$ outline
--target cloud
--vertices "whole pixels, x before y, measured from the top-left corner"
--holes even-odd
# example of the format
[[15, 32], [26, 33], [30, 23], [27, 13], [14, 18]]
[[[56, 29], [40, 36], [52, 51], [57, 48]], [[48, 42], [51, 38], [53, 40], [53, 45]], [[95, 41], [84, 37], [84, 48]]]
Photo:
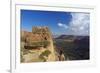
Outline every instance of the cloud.
[[72, 20], [71, 20], [69, 28], [71, 34], [72, 33], [78, 35], [89, 35], [89, 22], [90, 24], [89, 14], [87, 13], [71, 13], [72, 17]]
[[69, 27], [65, 24], [59, 23], [58, 23], [58, 26], [66, 29]]
[[60, 23], [58, 23], [58, 26], [66, 29], [66, 34], [80, 35], [89, 35], [89, 30], [90, 18], [88, 17], [90, 17], [89, 13], [71, 13], [72, 18], [68, 25]]

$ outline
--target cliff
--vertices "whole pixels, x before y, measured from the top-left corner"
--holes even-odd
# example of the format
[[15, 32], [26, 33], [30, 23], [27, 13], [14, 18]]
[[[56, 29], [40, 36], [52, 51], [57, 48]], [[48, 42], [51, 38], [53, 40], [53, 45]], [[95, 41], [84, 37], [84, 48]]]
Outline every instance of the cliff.
[[[21, 62], [36, 62], [40, 61], [38, 62], [45, 61], [55, 61], [56, 59], [55, 50], [53, 45], [53, 41], [52, 38], [51, 33], [48, 27], [32, 27], [32, 32], [25, 31], [21, 31]], [[25, 45], [22, 44], [23, 42], [24, 44]], [[25, 53], [26, 52], [28, 53]]]

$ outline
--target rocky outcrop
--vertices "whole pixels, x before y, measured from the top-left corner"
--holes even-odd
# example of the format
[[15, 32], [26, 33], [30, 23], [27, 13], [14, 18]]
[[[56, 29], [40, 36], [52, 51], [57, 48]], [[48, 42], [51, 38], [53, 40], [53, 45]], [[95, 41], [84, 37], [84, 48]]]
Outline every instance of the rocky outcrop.
[[[21, 59], [23, 57], [24, 58], [22, 62], [27, 62], [42, 61], [55, 61], [56, 59], [55, 50], [53, 44], [53, 42], [50, 30], [49, 31], [48, 27], [32, 27], [32, 32], [25, 31], [21, 31], [21, 42], [24, 42], [25, 43], [24, 48], [25, 49], [29, 50], [29, 53], [28, 53], [24, 55], [22, 55]], [[43, 52], [47, 54], [43, 54], [41, 57], [41, 55]], [[34, 55], [38, 55], [38, 57], [34, 57]], [[31, 51], [31, 56], [29, 56], [30, 54]], [[49, 55], [48, 52], [47, 51], [49, 51]], [[32, 53], [33, 52], [35, 53]]]
[[51, 40], [52, 39], [51, 34], [48, 28], [46, 27], [34, 27], [33, 26], [32, 31], [33, 32], [21, 31], [21, 37], [25, 39], [23, 40], [26, 40], [26, 42], [39, 41], [47, 40]]

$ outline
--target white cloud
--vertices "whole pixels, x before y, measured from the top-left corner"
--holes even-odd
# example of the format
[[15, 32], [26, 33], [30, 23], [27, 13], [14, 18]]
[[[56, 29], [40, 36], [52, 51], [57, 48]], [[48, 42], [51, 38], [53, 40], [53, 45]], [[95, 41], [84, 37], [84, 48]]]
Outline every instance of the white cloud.
[[78, 35], [89, 35], [89, 25], [90, 21], [89, 18], [89, 14], [87, 13], [71, 13], [72, 17], [72, 21], [70, 23], [69, 30], [71, 30], [71, 32], [70, 33]]
[[65, 24], [59, 23], [58, 24], [59, 27], [62, 27], [66, 29], [69, 27]]
[[68, 26], [66, 24], [58, 23], [58, 26], [64, 28], [66, 28], [66, 34], [70, 34], [79, 35], [89, 35], [89, 26], [90, 22], [89, 15], [88, 13], [71, 13], [72, 18]]

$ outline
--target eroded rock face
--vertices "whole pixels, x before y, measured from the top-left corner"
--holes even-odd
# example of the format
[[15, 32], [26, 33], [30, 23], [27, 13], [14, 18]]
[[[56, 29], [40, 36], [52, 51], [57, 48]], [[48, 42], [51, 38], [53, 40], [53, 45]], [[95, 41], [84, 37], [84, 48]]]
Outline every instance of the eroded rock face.
[[[48, 50], [50, 51], [49, 55], [44, 56], [46, 55], [44, 54], [45, 55], [41, 57], [45, 59], [46, 58], [45, 62], [46, 61], [55, 61], [56, 59], [55, 50], [54, 49], [53, 42], [50, 30], [49, 31], [48, 27], [34, 27], [33, 26], [32, 31], [33, 32], [21, 31], [21, 42], [24, 42], [25, 43], [24, 48], [24, 49], [28, 49], [29, 51], [33, 51], [35, 52], [31, 52], [31, 56], [30, 57], [30, 52], [24, 55], [22, 55], [21, 59], [23, 57], [24, 58], [22, 62], [34, 62], [35, 60], [34, 61], [35, 57], [33, 55], [39, 54], [38, 55], [38, 57], [36, 57], [37, 60], [35, 61], [42, 61], [44, 60], [40, 60], [40, 59], [39, 55], [45, 51]], [[33, 49], [27, 48], [25, 48], [25, 46], [30, 47]], [[25, 52], [23, 50], [20, 52]], [[38, 48], [40, 49], [37, 49]]]
[[21, 37], [25, 39], [27, 43], [28, 42], [37, 41], [47, 40], [51, 40], [52, 39], [51, 34], [51, 33], [47, 27], [34, 27], [33, 26], [32, 31], [33, 32], [21, 31]]

